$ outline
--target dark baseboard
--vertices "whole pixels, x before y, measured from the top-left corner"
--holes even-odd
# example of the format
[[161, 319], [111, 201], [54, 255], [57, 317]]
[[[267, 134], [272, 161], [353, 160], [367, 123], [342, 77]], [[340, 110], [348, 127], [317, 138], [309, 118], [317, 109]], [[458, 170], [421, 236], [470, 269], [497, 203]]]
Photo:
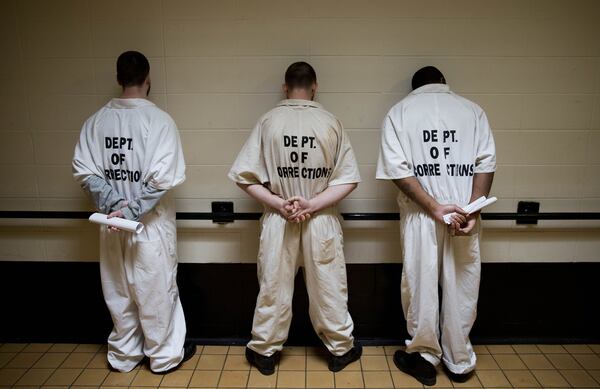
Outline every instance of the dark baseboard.
[[[600, 312], [598, 308], [600, 263], [483, 263], [477, 320], [471, 335], [474, 343], [600, 343]], [[111, 320], [102, 297], [98, 264], [81, 262], [0, 262], [0, 291], [2, 298], [2, 319], [0, 323], [0, 342], [104, 342], [111, 328]], [[186, 264], [179, 265], [178, 280], [190, 338], [206, 344], [244, 344], [249, 337], [257, 291], [256, 264]], [[400, 301], [400, 286], [401, 264], [349, 264], [348, 273], [350, 311], [355, 321], [355, 336], [365, 345], [401, 344], [407, 336]], [[319, 340], [312, 329], [308, 315], [308, 299], [302, 275], [297, 274], [289, 344], [318, 345]]]

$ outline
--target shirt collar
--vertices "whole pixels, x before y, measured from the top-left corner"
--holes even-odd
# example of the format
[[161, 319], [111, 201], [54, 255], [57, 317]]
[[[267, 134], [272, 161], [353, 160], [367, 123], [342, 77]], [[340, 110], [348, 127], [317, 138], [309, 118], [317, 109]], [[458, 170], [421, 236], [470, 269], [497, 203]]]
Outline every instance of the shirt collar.
[[147, 106], [154, 106], [155, 104], [148, 100], [143, 98], [112, 98], [108, 104], [108, 108], [121, 109], [130, 109], [142, 107]]
[[446, 84], [434, 83], [436, 84], [428, 84], [420, 87], [412, 91], [411, 94], [432, 93], [449, 93], [450, 89], [448, 85]]
[[284, 99], [277, 104], [277, 106], [289, 106], [310, 107], [323, 109], [323, 106], [321, 104], [314, 101], [298, 99]]

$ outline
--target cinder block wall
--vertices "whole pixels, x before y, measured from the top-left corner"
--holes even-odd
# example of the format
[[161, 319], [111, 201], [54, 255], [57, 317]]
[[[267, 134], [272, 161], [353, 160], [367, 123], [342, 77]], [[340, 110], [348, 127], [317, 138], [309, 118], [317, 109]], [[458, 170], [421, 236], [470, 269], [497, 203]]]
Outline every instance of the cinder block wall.
[[[176, 191], [179, 211], [208, 211], [212, 200], [233, 200], [239, 212], [261, 209], [225, 178], [229, 167], [255, 121], [279, 100], [283, 73], [289, 62], [306, 59], [316, 67], [320, 85], [317, 99], [342, 120], [354, 144], [364, 182], [340, 207], [345, 211], [387, 212], [396, 210], [394, 186], [374, 179], [381, 119], [389, 108], [409, 92], [410, 75], [421, 66], [431, 64], [441, 68], [453, 90], [481, 104], [488, 113], [496, 137], [499, 166], [493, 193], [501, 199], [490, 211], [515, 212], [518, 200], [541, 201], [541, 211], [600, 211], [600, 2], [592, 0], [435, 1], [431, 0], [309, 0], [302, 2], [279, 0], [159, 0], [129, 1], [107, 0], [5, 0], [0, 3], [0, 210], [82, 210], [91, 208], [71, 177], [70, 160], [82, 122], [117, 92], [114, 65], [117, 54], [130, 48], [144, 52], [151, 60], [152, 100], [171, 114], [180, 128], [188, 167], [188, 181]], [[513, 222], [487, 223], [484, 238], [484, 262], [600, 261], [600, 224], [546, 222], [535, 228], [517, 228]], [[95, 261], [98, 257], [97, 228], [82, 221], [0, 221], [0, 260]], [[179, 236], [182, 262], [254, 262], [257, 248], [257, 222], [242, 222], [220, 227], [208, 222], [181, 222]], [[399, 262], [398, 229], [394, 222], [345, 222], [348, 263]]]

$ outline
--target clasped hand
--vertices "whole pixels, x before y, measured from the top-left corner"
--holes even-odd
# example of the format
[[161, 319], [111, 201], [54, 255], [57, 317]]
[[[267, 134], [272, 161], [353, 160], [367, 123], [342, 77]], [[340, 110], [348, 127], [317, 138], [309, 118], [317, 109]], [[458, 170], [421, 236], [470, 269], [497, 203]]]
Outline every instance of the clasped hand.
[[476, 224], [478, 213], [470, 214], [466, 212], [461, 208], [454, 204], [445, 204], [443, 205], [438, 205], [434, 210], [432, 215], [436, 221], [446, 224], [445, 223], [443, 216], [447, 214], [452, 214], [448, 228], [451, 235], [462, 236], [470, 235], [472, 232]]
[[[124, 201], [121, 205], [122, 208], [118, 210], [112, 212], [107, 215], [108, 220], [109, 219], [115, 217], [121, 218], [125, 218], [124, 217], [122, 210], [127, 207], [128, 203], [127, 201]], [[119, 228], [111, 226], [107, 226], [108, 230], [112, 232], [117, 232], [121, 231]]]
[[315, 210], [310, 200], [307, 200], [300, 196], [295, 196], [286, 200], [282, 199], [280, 206], [278, 210], [280, 214], [290, 222], [298, 223], [303, 222], [310, 219]]

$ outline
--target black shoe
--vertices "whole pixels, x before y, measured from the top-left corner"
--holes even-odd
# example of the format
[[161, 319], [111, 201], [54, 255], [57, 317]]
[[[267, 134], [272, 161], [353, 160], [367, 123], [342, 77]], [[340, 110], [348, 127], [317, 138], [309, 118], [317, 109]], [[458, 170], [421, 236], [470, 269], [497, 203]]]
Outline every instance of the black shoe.
[[395, 352], [393, 359], [397, 368], [407, 374], [412, 376], [424, 385], [431, 386], [436, 385], [436, 371], [435, 367], [418, 353], [407, 353], [401, 350]]
[[447, 376], [453, 381], [459, 383], [463, 383], [467, 381], [473, 376], [474, 372], [474, 370], [467, 373], [461, 374], [454, 373], [449, 370], [445, 364], [444, 366], [444, 370]]
[[353, 362], [359, 360], [362, 354], [362, 346], [356, 343], [353, 348], [343, 355], [341, 356], [330, 355], [328, 366], [329, 370], [333, 372], [338, 372], [344, 369], [348, 365]]
[[276, 365], [280, 357], [280, 353], [278, 352], [270, 356], [264, 356], [246, 347], [245, 354], [247, 360], [250, 364], [254, 366], [264, 375], [270, 375], [274, 374]]
[[183, 350], [184, 354], [182, 359], [179, 364], [165, 371], [157, 372], [153, 372], [153, 373], [162, 375], [170, 373], [175, 371], [179, 369], [183, 364], [194, 356], [197, 348], [195, 344], [190, 341], [185, 341], [183, 346]]

